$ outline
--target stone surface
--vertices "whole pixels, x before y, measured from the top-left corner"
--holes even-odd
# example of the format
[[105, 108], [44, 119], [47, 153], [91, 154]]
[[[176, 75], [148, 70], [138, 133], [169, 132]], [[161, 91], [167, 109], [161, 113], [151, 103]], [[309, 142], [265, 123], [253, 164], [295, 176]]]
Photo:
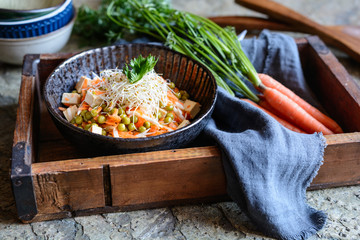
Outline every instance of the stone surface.
[[[18, 99], [21, 71], [21, 67], [8, 65], [0, 63], [0, 114], [1, 118], [0, 131], [0, 239], [77, 239], [81, 240], [96, 239], [183, 239], [268, 239], [258, 232], [255, 227], [241, 210], [234, 203], [230, 202], [184, 206], [137, 211], [104, 214], [27, 224], [22, 224], [17, 220], [15, 204], [12, 195], [9, 174], [12, 140], [16, 116], [16, 106]], [[360, 239], [360, 186], [353, 186], [307, 192], [307, 198], [310, 205], [325, 212], [329, 216], [325, 228], [309, 239]], [[360, 24], [360, 0], [349, 0], [345, 1], [337, 0], [302, 0], [296, 1], [288, 0], [278, 1], [321, 23], [330, 25], [341, 24]], [[183, 1], [173, 1], [173, 7], [189, 11], [205, 16], [230, 15], [243, 15], [262, 16], [235, 4], [230, 0], [185, 0]], [[360, 64], [350, 59], [340, 51], [332, 49], [344, 66], [359, 83], [360, 81]], [[62, 52], [84, 50], [77, 47], [76, 37], [73, 36]], [[74, 0], [75, 6], [85, 3], [95, 7], [101, 0]]]

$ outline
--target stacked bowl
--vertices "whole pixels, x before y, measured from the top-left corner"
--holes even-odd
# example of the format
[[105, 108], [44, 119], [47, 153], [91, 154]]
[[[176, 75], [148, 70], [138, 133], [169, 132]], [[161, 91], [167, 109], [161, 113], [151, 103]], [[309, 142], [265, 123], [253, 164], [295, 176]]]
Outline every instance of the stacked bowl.
[[75, 9], [72, 4], [72, 0], [30, 0], [26, 1], [20, 0], [0, 0], [0, 61], [13, 64], [22, 64], [24, 54], [53, 53], [59, 51], [67, 42], [70, 36], [75, 19]]

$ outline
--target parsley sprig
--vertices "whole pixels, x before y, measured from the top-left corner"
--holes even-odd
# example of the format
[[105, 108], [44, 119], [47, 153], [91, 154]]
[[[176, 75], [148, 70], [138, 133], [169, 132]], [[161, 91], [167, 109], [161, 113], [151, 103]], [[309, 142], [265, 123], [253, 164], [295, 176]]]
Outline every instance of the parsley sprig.
[[[135, 58], [130, 61], [130, 64], [125, 64], [125, 66], [123, 70], [124, 73], [127, 77], [130, 83], [135, 83], [142, 79], [147, 73], [153, 70], [158, 60], [154, 56], [150, 55], [149, 56], [145, 58], [141, 55], [138, 56], [140, 57]], [[131, 67], [132, 69], [128, 68]]]

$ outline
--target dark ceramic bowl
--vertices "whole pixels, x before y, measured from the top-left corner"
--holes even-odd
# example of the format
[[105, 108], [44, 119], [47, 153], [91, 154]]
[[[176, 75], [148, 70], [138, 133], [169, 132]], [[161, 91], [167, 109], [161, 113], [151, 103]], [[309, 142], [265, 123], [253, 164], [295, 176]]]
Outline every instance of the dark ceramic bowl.
[[[81, 149], [87, 151], [92, 151], [96, 148], [103, 153], [113, 153], [136, 152], [178, 148], [187, 144], [195, 138], [202, 130], [207, 123], [213, 110], [217, 95], [217, 89], [215, 80], [212, 74], [201, 64], [184, 55], [171, 50], [162, 46], [146, 44], [127, 44], [100, 48], [83, 52], [70, 58], [57, 67], [48, 78], [44, 86], [43, 94], [47, 108], [57, 127], [65, 138], [77, 145]], [[191, 99], [198, 102], [202, 105], [201, 110], [197, 116], [192, 120], [190, 125], [168, 133], [144, 138], [134, 138], [128, 139], [108, 137], [92, 133], [76, 127], [71, 124], [64, 118], [63, 114], [58, 108], [62, 106], [61, 101], [62, 94], [73, 90], [76, 83], [83, 75], [90, 76], [91, 71], [99, 74], [101, 70], [109, 68], [121, 68], [125, 65], [123, 64], [140, 55], [147, 56], [150, 54], [159, 58], [158, 62], [155, 68], [156, 73], [163, 74], [164, 79], [169, 79], [174, 82], [176, 86], [189, 92]]]

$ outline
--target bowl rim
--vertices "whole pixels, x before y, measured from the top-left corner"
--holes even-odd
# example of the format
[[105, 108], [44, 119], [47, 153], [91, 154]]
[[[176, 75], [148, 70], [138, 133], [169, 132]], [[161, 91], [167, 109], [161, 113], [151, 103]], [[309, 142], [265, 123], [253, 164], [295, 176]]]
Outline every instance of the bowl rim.
[[52, 35], [56, 35], [65, 30], [73, 25], [74, 25], [77, 15], [76, 15], [77, 13], [75, 8], [73, 8], [73, 16], [72, 18], [67, 24], [60, 28], [54, 31], [44, 34], [37, 36], [25, 38], [0, 38], [0, 42], [7, 42], [11, 43], [11, 42], [15, 43], [19, 43], [26, 42], [34, 40], [52, 36]]
[[49, 13], [41, 16], [29, 19], [17, 21], [0, 21], [0, 25], [7, 26], [15, 26], [24, 24], [33, 23], [39, 21], [45, 20], [51, 18], [64, 11], [69, 4], [72, 4], [72, 0], [67, 0], [63, 1], [60, 7]]
[[43, 12], [47, 12], [53, 10], [54, 10], [62, 5], [67, 0], [62, 0], [59, 4], [51, 6], [45, 8], [41, 8], [25, 9], [14, 9], [4, 8], [0, 8], [0, 12], [11, 13], [34, 13], [34, 14]]
[[[119, 44], [106, 46], [82, 51], [69, 58], [63, 62], [52, 71], [49, 75], [44, 84], [43, 90], [42, 92], [44, 99], [45, 104], [47, 109], [53, 117], [55, 117], [57, 121], [69, 128], [73, 131], [86, 135], [93, 137], [102, 139], [107, 142], [114, 142], [118, 143], [125, 142], [148, 142], [159, 139], [171, 137], [171, 136], [182, 133], [189, 129], [194, 127], [203, 120], [211, 114], [215, 106], [218, 94], [217, 88], [218, 88], [214, 75], [211, 72], [206, 66], [196, 60], [193, 59], [186, 55], [159, 44], [153, 43], [126, 43], [124, 44]], [[196, 64], [200, 66], [208, 75], [214, 86], [214, 93], [212, 97], [212, 101], [210, 106], [208, 110], [200, 116], [198, 117], [188, 125], [179, 129], [154, 136], [145, 137], [141, 138], [118, 138], [100, 135], [85, 130], [75, 126], [71, 124], [67, 121], [61, 116], [52, 108], [47, 95], [47, 87], [49, 83], [49, 79], [58, 71], [68, 63], [79, 57], [83, 56], [91, 52], [106, 48], [116, 47], [119, 46], [128, 46], [149, 47], [156, 48], [171, 52], [192, 61]]]

